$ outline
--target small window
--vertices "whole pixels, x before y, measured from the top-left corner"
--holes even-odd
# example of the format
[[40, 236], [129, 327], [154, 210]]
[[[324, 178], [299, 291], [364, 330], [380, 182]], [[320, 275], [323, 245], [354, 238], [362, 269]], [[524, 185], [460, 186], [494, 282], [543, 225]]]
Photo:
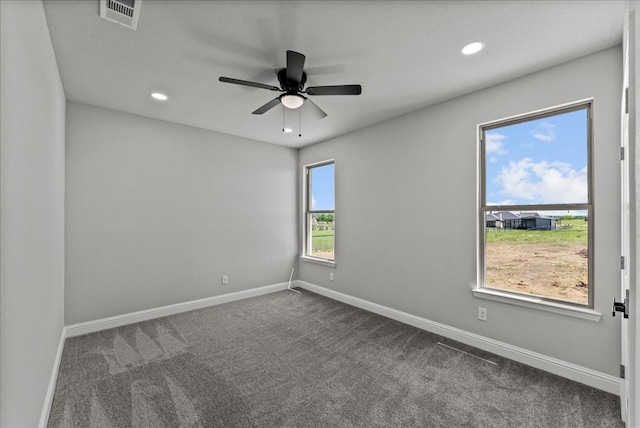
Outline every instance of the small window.
[[591, 194], [591, 152], [592, 106], [590, 101], [575, 104], [480, 126], [481, 149], [480, 244], [480, 286], [504, 292], [534, 296], [547, 300], [593, 308], [593, 277], [592, 273], [593, 239], [593, 208]]
[[335, 165], [333, 161], [317, 164], [305, 166], [306, 187], [305, 198], [305, 247], [303, 256], [330, 262], [335, 261]]

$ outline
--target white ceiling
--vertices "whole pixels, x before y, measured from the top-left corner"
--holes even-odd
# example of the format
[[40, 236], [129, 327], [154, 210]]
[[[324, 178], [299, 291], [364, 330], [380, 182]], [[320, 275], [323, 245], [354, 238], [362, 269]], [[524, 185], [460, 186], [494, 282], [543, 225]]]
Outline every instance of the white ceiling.
[[[143, 0], [138, 27], [135, 31], [99, 18], [99, 0], [72, 1], [44, 0], [45, 11], [66, 96], [69, 100], [291, 147], [306, 146], [468, 93], [622, 43], [624, 1], [227, 1]], [[278, 106], [260, 117], [250, 113], [275, 97], [279, 93], [219, 82], [217, 77], [224, 76], [279, 86], [275, 73], [286, 65], [286, 49], [306, 54], [307, 86], [361, 84], [363, 88], [361, 96], [314, 96], [313, 101], [329, 114], [321, 121], [302, 112], [302, 137], [298, 137], [298, 112], [288, 111], [287, 122], [296, 132], [289, 134], [282, 133], [283, 108]], [[482, 40], [487, 48], [476, 56], [464, 57], [458, 52], [465, 42]], [[164, 104], [148, 97], [154, 91], [164, 91], [171, 99]]]

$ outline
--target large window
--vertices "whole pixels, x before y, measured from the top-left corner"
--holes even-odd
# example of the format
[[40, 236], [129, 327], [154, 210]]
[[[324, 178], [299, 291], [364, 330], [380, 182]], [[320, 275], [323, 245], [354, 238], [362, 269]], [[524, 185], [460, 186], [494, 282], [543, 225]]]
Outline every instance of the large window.
[[323, 261], [333, 262], [335, 258], [335, 165], [333, 161], [305, 166], [306, 187], [305, 198], [305, 229], [304, 256]]
[[589, 307], [593, 307], [592, 243], [593, 229], [593, 213], [591, 184], [592, 108], [590, 101], [570, 105], [487, 124], [480, 126], [481, 149], [480, 242], [480, 286], [511, 294], [534, 296], [547, 300]]

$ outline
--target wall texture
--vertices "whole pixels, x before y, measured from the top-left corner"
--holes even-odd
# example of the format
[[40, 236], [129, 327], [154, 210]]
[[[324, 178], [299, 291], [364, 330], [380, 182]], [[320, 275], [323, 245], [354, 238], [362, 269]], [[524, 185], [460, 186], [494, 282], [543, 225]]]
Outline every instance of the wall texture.
[[[334, 158], [336, 167], [336, 254], [335, 281], [329, 281], [329, 267], [301, 261], [299, 279], [360, 298], [611, 375], [617, 376], [620, 359], [620, 320], [610, 316], [611, 298], [619, 295], [620, 207], [620, 155], [621, 48], [612, 48], [602, 52], [465, 96], [301, 150], [299, 170], [306, 164]], [[477, 192], [477, 124], [579, 100], [594, 97], [595, 259], [595, 308], [604, 315], [598, 323], [476, 298], [471, 291], [476, 282]], [[477, 321], [477, 306], [489, 308], [489, 322]], [[383, 228], [375, 212], [384, 214]]]
[[[288, 281], [291, 270], [297, 261], [297, 150], [74, 103], [67, 103], [66, 265], [66, 325]], [[221, 275], [229, 275], [229, 285], [221, 286]]]
[[0, 72], [0, 284], [0, 427], [34, 427], [38, 424], [63, 327], [64, 277], [65, 105], [65, 98], [41, 2], [1, 1], [0, 6], [0, 38], [2, 58]]

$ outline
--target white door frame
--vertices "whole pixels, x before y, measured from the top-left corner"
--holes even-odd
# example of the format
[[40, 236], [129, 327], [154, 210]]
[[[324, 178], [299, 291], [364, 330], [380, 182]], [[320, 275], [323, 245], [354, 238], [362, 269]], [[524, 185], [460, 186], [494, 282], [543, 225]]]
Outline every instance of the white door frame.
[[[633, 46], [631, 40], [634, 29], [634, 20], [632, 16], [626, 16], [624, 24], [623, 55], [623, 78], [621, 102], [621, 232], [621, 267], [620, 300], [625, 302], [625, 315], [631, 304], [624, 299], [628, 296], [630, 300], [631, 278], [631, 243], [632, 215], [634, 195], [634, 177], [633, 170], [635, 150], [629, 148], [629, 130], [628, 97], [630, 66], [630, 50]], [[621, 419], [629, 424], [631, 418], [629, 414], [630, 410], [631, 382], [630, 376], [632, 362], [631, 355], [630, 319], [625, 319], [620, 313], [621, 325], [621, 370], [620, 401]]]
[[[638, 86], [638, 67], [640, 56], [640, 30], [640, 0], [628, 1], [627, 13], [625, 19], [624, 43], [625, 53], [625, 85], [628, 78], [628, 113], [626, 126], [628, 130], [627, 146], [625, 148], [625, 164], [623, 168], [622, 184], [627, 186], [627, 201], [623, 193], [622, 203], [623, 215], [622, 233], [623, 251], [625, 258], [625, 268], [622, 277], [622, 290], [626, 281], [630, 291], [629, 304], [630, 317], [627, 324], [623, 320], [622, 337], [622, 359], [626, 366], [626, 375], [621, 384], [621, 407], [628, 427], [640, 427], [640, 393], [638, 389], [640, 382], [640, 355], [638, 335], [640, 331], [640, 300], [637, 296], [637, 274], [640, 270], [640, 240], [638, 236], [638, 224], [640, 224], [640, 213], [637, 207], [637, 202], [640, 198], [640, 160], [640, 131], [638, 127], [638, 101], [640, 93]], [[625, 215], [628, 215], [625, 225]], [[623, 132], [625, 127], [623, 118]]]

